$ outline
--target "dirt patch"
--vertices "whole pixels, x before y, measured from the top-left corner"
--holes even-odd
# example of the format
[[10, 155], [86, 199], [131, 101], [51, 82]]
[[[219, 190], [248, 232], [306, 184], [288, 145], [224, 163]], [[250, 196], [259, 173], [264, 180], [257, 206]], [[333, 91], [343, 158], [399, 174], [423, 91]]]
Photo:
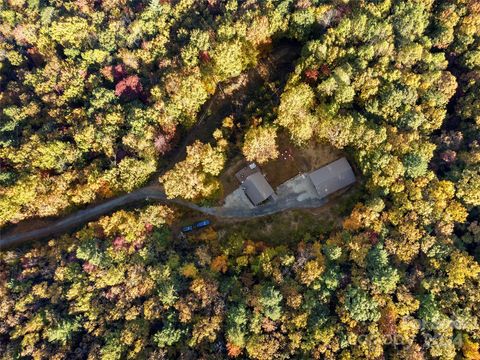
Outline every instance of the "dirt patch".
[[262, 168], [272, 186], [276, 187], [291, 178], [301, 173], [306, 173], [317, 169], [337, 159], [342, 156], [342, 152], [329, 145], [316, 142], [312, 140], [307, 144], [301, 147], [297, 147], [292, 144], [286, 133], [281, 132], [278, 137], [278, 146], [280, 154], [278, 158], [270, 161], [262, 166]]
[[216, 228], [222, 238], [226, 238], [235, 233], [240, 233], [246, 239], [254, 241], [262, 241], [270, 245], [294, 244], [303, 239], [308, 234], [317, 238], [323, 234], [328, 234], [336, 225], [328, 215], [328, 211], [324, 209], [324, 216], [319, 216], [319, 214], [314, 214], [307, 210], [294, 210], [265, 217], [245, 221], [245, 222], [229, 224], [225, 223], [217, 223]]

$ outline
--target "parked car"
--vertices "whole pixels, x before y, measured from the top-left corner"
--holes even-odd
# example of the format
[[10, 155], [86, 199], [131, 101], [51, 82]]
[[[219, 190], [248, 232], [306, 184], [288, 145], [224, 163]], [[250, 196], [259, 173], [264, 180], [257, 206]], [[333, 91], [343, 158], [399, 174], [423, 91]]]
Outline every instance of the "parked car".
[[194, 227], [194, 228], [198, 229], [203, 228], [211, 224], [211, 221], [207, 219], [205, 220], [204, 220], [197, 222], [193, 225]]
[[181, 231], [184, 233], [193, 231], [194, 228], [193, 225], [189, 225], [189, 226], [182, 227]]
[[181, 232], [184, 233], [192, 232], [192, 231], [196, 229], [200, 229], [209, 226], [211, 223], [211, 221], [207, 219], [200, 221], [195, 223], [192, 225], [185, 226], [181, 228]]

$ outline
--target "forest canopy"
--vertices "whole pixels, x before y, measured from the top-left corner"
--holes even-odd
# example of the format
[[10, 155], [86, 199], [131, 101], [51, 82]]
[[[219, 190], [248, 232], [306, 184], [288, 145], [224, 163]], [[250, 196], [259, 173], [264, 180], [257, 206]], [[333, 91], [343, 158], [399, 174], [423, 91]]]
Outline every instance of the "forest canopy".
[[[227, 0], [72, 1], [0, 0], [0, 227], [65, 213], [139, 188], [158, 178], [168, 197], [204, 203], [217, 200], [223, 190], [220, 177], [229, 159], [240, 153], [247, 159], [263, 165], [279, 157], [280, 136], [300, 150], [316, 144], [328, 145], [345, 154], [359, 175], [358, 195], [338, 213], [339, 223], [313, 231], [293, 231], [288, 224], [280, 224], [291, 239], [284, 244], [222, 223], [185, 237], [177, 233], [190, 214], [178, 208], [155, 204], [114, 212], [70, 233], [24, 247], [0, 252], [0, 359], [194, 359], [219, 358], [284, 359], [480, 359], [480, 59], [480, 3], [476, 0]], [[242, 113], [232, 111], [220, 124], [208, 124], [212, 102], [233, 95], [249, 70], [272, 66], [268, 56], [282, 46], [298, 55], [291, 64], [284, 84], [266, 83], [254, 91]], [[182, 159], [176, 159], [182, 140], [193, 136]], [[194, 136], [213, 125], [209, 141]]]

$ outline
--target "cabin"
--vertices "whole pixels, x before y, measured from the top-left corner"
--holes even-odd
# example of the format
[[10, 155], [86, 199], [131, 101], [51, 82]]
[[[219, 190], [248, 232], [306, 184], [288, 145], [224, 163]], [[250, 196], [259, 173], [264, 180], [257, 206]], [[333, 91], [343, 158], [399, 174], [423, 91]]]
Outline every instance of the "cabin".
[[238, 172], [235, 175], [241, 184], [241, 189], [243, 190], [247, 197], [254, 206], [260, 205], [262, 203], [271, 198], [274, 193], [273, 189], [267, 181], [264, 175], [260, 171], [259, 167], [254, 163], [250, 163], [249, 165]]
[[320, 198], [325, 197], [335, 192], [352, 184], [356, 181], [355, 175], [350, 165], [345, 157], [343, 157], [323, 167], [312, 172], [308, 175], [316, 190]]

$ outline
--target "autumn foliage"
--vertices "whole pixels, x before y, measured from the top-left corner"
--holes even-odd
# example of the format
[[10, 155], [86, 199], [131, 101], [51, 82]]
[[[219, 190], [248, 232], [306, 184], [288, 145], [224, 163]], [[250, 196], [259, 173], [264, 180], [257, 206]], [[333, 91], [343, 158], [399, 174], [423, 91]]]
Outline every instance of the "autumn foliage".
[[124, 100], [131, 100], [139, 97], [142, 93], [143, 89], [142, 85], [138, 76], [134, 75], [131, 75], [123, 79], [118, 82], [115, 87], [115, 95], [122, 98]]
[[[0, 231], [22, 221], [58, 216], [156, 182], [156, 173], [168, 198], [181, 198], [205, 207], [220, 205], [233, 180], [233, 166], [243, 158], [263, 164], [277, 157], [279, 136], [316, 161], [300, 164], [310, 171], [320, 161], [320, 147], [345, 155], [355, 169], [358, 182], [345, 192], [334, 194], [321, 209], [294, 211], [256, 219], [217, 219], [175, 206], [170, 208], [151, 201], [101, 217], [69, 233], [0, 252], [0, 359], [305, 359], [480, 360], [480, 9], [478, 0], [394, 0], [336, 1], [332, 0], [204, 1], [34, 1], [11, 0], [0, 3]], [[194, 223], [201, 216], [211, 219], [211, 227], [180, 234], [181, 225]]]

